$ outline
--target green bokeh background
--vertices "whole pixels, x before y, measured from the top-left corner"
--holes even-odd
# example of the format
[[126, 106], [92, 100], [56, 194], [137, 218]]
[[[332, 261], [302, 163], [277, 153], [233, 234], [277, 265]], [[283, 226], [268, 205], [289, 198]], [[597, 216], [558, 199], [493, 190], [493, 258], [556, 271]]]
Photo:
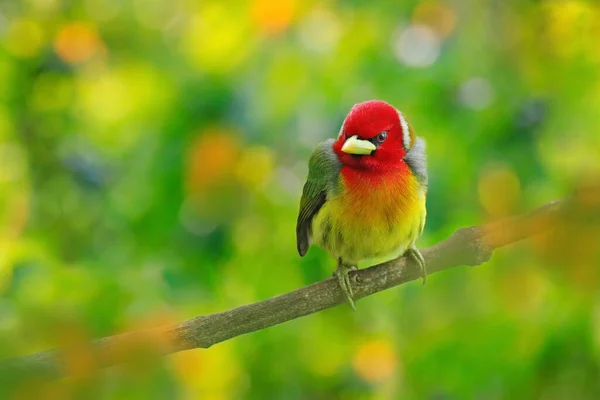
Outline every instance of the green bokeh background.
[[[423, 248], [444, 239], [456, 229], [532, 208], [569, 193], [581, 177], [593, 176], [600, 170], [600, 6], [594, 1], [306, 1], [21, 0], [0, 2], [0, 358], [13, 357], [134, 329], [157, 326], [254, 302], [331, 276], [335, 261], [315, 247], [301, 260], [295, 249], [295, 218], [308, 158], [318, 141], [334, 136], [352, 104], [374, 98], [386, 100], [404, 112], [416, 131], [428, 144], [430, 179], [427, 227], [418, 244]], [[426, 287], [414, 282], [359, 301], [356, 314], [344, 306], [235, 339], [206, 350], [197, 350], [96, 372], [83, 350], [68, 362], [75, 377], [60, 381], [5, 384], [0, 393], [8, 398], [189, 399], [594, 399], [600, 397], [600, 305], [597, 251], [576, 264], [541, 256], [528, 241], [497, 252], [489, 263], [475, 269], [459, 268], [429, 277]]]

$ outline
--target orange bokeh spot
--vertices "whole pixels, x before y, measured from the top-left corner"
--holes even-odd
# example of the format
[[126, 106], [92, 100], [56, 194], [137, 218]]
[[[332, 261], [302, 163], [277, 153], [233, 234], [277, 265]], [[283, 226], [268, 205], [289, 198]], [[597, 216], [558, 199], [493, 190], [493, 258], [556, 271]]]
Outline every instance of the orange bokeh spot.
[[205, 366], [205, 354], [203, 349], [194, 349], [193, 350], [176, 353], [170, 357], [175, 372], [183, 382], [190, 386], [197, 385], [199, 377], [202, 376], [203, 370]]
[[94, 26], [83, 22], [73, 22], [67, 24], [60, 28], [54, 40], [54, 48], [57, 54], [66, 62], [72, 64], [78, 64], [87, 61], [104, 48], [101, 40]]
[[90, 376], [98, 367], [93, 348], [89, 342], [90, 338], [86, 329], [84, 326], [74, 322], [70, 322], [59, 326], [58, 337], [61, 349], [60, 354], [61, 361], [64, 366], [66, 374], [76, 379], [84, 378]]
[[452, 8], [446, 2], [440, 1], [425, 1], [418, 5], [414, 12], [413, 21], [416, 24], [426, 25], [435, 31], [439, 37], [444, 38], [448, 37], [453, 31], [456, 25], [456, 16]]
[[215, 186], [232, 179], [234, 175], [237, 159], [238, 161], [240, 150], [240, 144], [236, 137], [226, 130], [222, 128], [213, 128], [205, 131], [195, 140], [188, 150], [187, 165], [187, 189], [188, 193], [197, 194], [203, 194]]
[[371, 383], [376, 383], [381, 382], [391, 377], [396, 372], [397, 360], [393, 346], [388, 340], [372, 340], [362, 345], [359, 349], [353, 360], [353, 367], [356, 373], [365, 381]]
[[296, 0], [282, 0], [273, 2], [268, 0], [255, 0], [252, 7], [252, 17], [256, 24], [265, 32], [271, 34], [275, 34], [284, 30], [290, 25], [296, 10]]

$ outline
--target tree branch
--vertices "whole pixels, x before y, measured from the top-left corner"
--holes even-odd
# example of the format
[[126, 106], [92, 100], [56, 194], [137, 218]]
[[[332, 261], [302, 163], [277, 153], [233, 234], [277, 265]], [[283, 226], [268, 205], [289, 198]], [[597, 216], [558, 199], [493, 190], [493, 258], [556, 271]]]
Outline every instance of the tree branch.
[[[151, 343], [163, 355], [196, 348], [206, 348], [237, 336], [263, 329], [345, 303], [345, 299], [334, 277], [296, 290], [255, 303], [242, 306], [222, 312], [193, 318], [172, 326], [145, 331], [127, 333], [98, 339], [88, 344], [87, 349], [93, 356], [97, 366], [105, 367], [128, 361], [127, 346]], [[600, 203], [600, 186], [580, 190], [571, 197], [549, 203], [529, 213], [508, 218], [484, 225], [459, 229], [447, 239], [432, 247], [422, 250], [429, 274], [464, 265], [475, 266], [490, 260], [493, 250], [558, 227], [561, 219], [575, 209], [590, 208], [590, 202], [596, 209]], [[401, 257], [372, 267], [351, 272], [350, 276], [356, 300], [419, 278], [420, 274], [418, 267], [407, 257]], [[53, 378], [63, 377], [72, 373], [67, 361], [67, 349], [54, 349], [22, 357], [4, 361], [0, 365], [0, 375], [7, 372], [41, 375]]]

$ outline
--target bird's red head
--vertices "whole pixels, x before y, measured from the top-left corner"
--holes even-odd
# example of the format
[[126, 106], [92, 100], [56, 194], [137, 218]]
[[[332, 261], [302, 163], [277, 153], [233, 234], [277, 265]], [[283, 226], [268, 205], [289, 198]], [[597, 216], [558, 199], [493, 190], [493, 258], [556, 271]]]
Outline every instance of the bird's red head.
[[415, 137], [408, 123], [400, 112], [388, 103], [376, 100], [372, 100], [357, 104], [352, 108], [344, 121], [338, 138], [332, 147], [343, 165], [358, 169], [378, 170], [389, 169], [401, 163], [403, 159], [414, 143]]

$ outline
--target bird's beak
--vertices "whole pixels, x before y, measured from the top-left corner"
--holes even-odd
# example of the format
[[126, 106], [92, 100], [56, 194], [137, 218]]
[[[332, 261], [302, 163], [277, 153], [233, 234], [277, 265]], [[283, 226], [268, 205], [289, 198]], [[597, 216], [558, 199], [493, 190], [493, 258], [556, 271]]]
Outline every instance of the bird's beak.
[[356, 135], [354, 135], [346, 140], [344, 144], [341, 149], [341, 151], [349, 154], [362, 155], [366, 155], [371, 154], [372, 151], [376, 150], [376, 146], [372, 143], [370, 141], [358, 139]]

